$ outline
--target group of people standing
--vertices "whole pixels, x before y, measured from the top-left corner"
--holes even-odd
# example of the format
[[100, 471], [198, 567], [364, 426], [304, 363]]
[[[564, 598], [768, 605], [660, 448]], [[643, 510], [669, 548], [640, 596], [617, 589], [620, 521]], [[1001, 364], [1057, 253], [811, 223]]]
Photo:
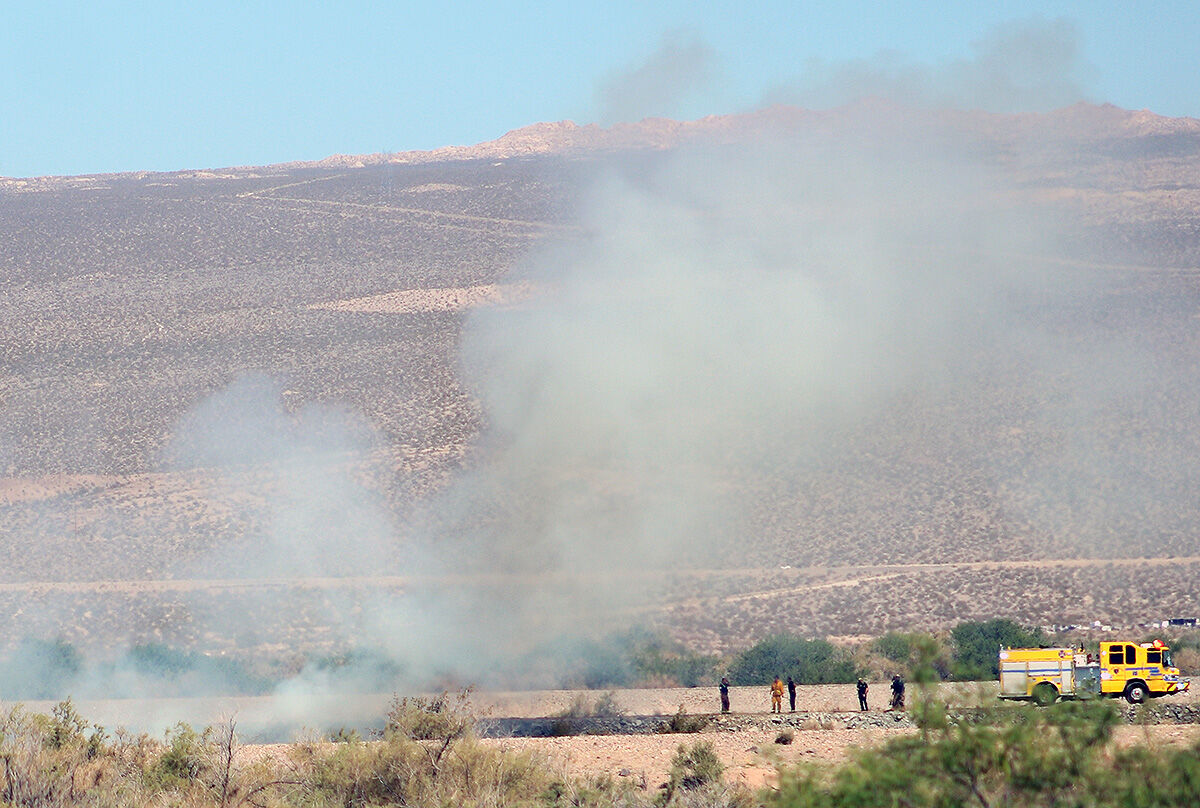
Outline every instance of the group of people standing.
[[[771, 713], [782, 713], [782, 699], [786, 688], [791, 712], [796, 712], [796, 683], [790, 675], [785, 683], [776, 675], [770, 687]], [[905, 683], [899, 674], [894, 674], [891, 683], [892, 699], [890, 709], [904, 710]], [[731, 712], [729, 693], [730, 685], [727, 677], [722, 677], [719, 687], [722, 714]], [[864, 679], [859, 678], [856, 685], [860, 711], [869, 710], [867, 696], [870, 687]]]
[[[889, 709], [898, 710], [904, 710], [905, 683], [899, 674], [894, 674], [891, 683], [892, 700]], [[867, 697], [869, 686], [865, 679], [859, 678], [856, 685], [860, 711], [865, 711], [869, 710]]]

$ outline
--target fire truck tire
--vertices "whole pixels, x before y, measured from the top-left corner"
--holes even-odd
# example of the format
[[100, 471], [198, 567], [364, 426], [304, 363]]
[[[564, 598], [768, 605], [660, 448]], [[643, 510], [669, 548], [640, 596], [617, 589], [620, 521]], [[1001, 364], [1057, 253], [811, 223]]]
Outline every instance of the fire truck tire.
[[1135, 681], [1128, 684], [1124, 692], [1125, 699], [1131, 704], [1142, 704], [1148, 699], [1148, 689], [1146, 685], [1139, 681]]
[[1056, 687], [1052, 684], [1048, 682], [1041, 682], [1034, 687], [1031, 695], [1034, 702], [1039, 706], [1045, 707], [1051, 705], [1057, 700], [1059, 693]]

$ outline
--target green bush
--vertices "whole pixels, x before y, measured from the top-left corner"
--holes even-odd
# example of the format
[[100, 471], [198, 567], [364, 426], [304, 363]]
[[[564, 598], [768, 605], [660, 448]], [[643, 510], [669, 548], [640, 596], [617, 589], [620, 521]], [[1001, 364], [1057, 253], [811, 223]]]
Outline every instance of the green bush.
[[207, 756], [203, 738], [190, 725], [180, 722], [166, 732], [166, 747], [153, 766], [144, 774], [147, 785], [160, 790], [186, 789], [198, 778], [205, 765]]
[[[714, 681], [718, 657], [694, 653], [683, 644], [664, 636], [641, 628], [599, 638], [564, 637], [541, 645], [520, 659], [512, 671], [537, 671], [557, 687], [596, 689], [633, 686], [650, 683], [655, 686], [696, 686]], [[540, 677], [536, 680], [544, 686], [547, 682]]]
[[891, 661], [899, 663], [907, 663], [911, 654], [913, 633], [888, 632], [874, 641], [872, 645], [873, 650]]
[[447, 738], [457, 739], [468, 735], [473, 729], [474, 718], [470, 708], [470, 689], [465, 689], [452, 696], [446, 692], [436, 697], [393, 698], [385, 720], [384, 739], [399, 736], [416, 741], [435, 740]]
[[1200, 804], [1200, 746], [1182, 749], [1142, 745], [1113, 750], [1112, 731], [1121, 718], [1111, 702], [1065, 702], [1043, 710], [994, 708], [977, 711], [967, 721], [950, 715], [943, 706], [929, 701], [916, 711], [919, 733], [890, 741], [878, 748], [861, 750], [847, 763], [830, 772], [811, 767], [797, 767], [783, 772], [780, 791], [765, 796], [768, 808], [833, 808], [837, 806], [934, 806], [1050, 808], [1060, 806], [1099, 808], [1158, 808]]
[[297, 799], [284, 804], [320, 808], [382, 806], [524, 806], [545, 805], [545, 797], [553, 792], [555, 781], [550, 767], [535, 755], [482, 744], [470, 734], [455, 735], [455, 725], [444, 725], [447, 734], [421, 742], [400, 731], [389, 733], [383, 741], [374, 743], [353, 742], [337, 744], [333, 752], [298, 752], [293, 760], [290, 778], [299, 784], [291, 792]]
[[1037, 647], [1046, 640], [1040, 629], [1027, 630], [1009, 619], [996, 619], [984, 622], [962, 622], [951, 630], [953, 649], [952, 678], [967, 681], [995, 680], [999, 675], [998, 656], [1000, 647]]
[[790, 674], [799, 684], [845, 683], [853, 682], [859, 677], [859, 670], [851, 658], [843, 651], [825, 640], [809, 640], [791, 635], [780, 634], [766, 638], [737, 656], [729, 668], [729, 678], [734, 685], [756, 685], [769, 684], [776, 675], [786, 679]]
[[27, 637], [21, 640], [15, 649], [0, 658], [0, 679], [5, 685], [3, 696], [6, 700], [35, 699], [40, 700], [59, 699], [74, 691], [79, 682], [84, 666], [83, 656], [73, 645], [63, 639], [47, 640]]
[[672, 683], [685, 687], [693, 687], [715, 681], [718, 657], [693, 653], [681, 643], [653, 635], [638, 635], [631, 639], [630, 652], [635, 681], [662, 684]]
[[680, 791], [692, 791], [722, 783], [724, 769], [710, 741], [699, 741], [689, 747], [681, 744], [672, 760], [668, 782], [659, 799], [661, 805], [669, 805]]

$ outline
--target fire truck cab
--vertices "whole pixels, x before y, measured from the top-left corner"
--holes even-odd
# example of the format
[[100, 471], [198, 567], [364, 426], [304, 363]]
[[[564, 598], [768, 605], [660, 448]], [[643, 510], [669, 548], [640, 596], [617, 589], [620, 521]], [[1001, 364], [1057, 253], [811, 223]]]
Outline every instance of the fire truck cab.
[[1151, 643], [1101, 641], [1099, 656], [1070, 648], [1000, 648], [1000, 698], [1032, 701], [1047, 706], [1060, 698], [1124, 697], [1132, 704], [1140, 704], [1148, 699], [1188, 691], [1190, 684], [1172, 664], [1169, 647], [1158, 640]]

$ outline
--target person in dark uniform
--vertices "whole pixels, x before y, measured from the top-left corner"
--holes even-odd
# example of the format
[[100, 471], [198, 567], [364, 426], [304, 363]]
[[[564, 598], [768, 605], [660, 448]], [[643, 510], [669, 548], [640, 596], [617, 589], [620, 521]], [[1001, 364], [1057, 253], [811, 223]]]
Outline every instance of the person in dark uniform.
[[790, 711], [794, 713], [796, 710], [796, 684], [792, 676], [789, 675], [787, 682], [787, 687], [790, 705]]
[[892, 697], [892, 709], [904, 710], [905, 683], [898, 673], [893, 676], [891, 685]]
[[719, 688], [721, 704], [721, 713], [730, 713], [729, 681], [727, 677], [723, 677], [720, 682]]
[[868, 711], [867, 695], [869, 688], [868, 683], [860, 677], [857, 682], [857, 693], [861, 711]]

